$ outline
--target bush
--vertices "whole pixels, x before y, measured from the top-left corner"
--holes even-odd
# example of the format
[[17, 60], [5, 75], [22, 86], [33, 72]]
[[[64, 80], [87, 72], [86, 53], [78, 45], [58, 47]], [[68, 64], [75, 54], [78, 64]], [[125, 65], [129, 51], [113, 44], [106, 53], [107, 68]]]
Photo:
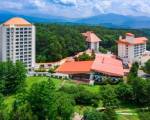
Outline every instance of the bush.
[[91, 55], [90, 55], [84, 52], [82, 55], [80, 55], [74, 59], [77, 61], [88, 61], [96, 59], [95, 58], [95, 54], [93, 50]]
[[48, 71], [50, 73], [55, 73], [55, 70], [59, 67], [57, 66], [53, 66], [55, 67], [51, 67]]
[[68, 86], [70, 87], [65, 86], [61, 88], [60, 87], [60, 91], [62, 91], [71, 95], [74, 97], [76, 104], [81, 105], [87, 105], [98, 106], [99, 99], [99, 95], [94, 93], [92, 93], [87, 90], [83, 87], [79, 86]]
[[90, 110], [86, 110], [84, 113], [84, 117], [83, 115], [84, 120], [117, 120], [117, 117], [115, 111], [112, 109], [106, 109], [105, 111], [101, 112], [99, 112], [94, 109]]
[[134, 98], [133, 93], [133, 89], [131, 85], [126, 84], [122, 83], [123, 84], [119, 84], [116, 89], [117, 90], [115, 90], [118, 97], [118, 98], [124, 102], [125, 102], [129, 103], [133, 101], [133, 96]]

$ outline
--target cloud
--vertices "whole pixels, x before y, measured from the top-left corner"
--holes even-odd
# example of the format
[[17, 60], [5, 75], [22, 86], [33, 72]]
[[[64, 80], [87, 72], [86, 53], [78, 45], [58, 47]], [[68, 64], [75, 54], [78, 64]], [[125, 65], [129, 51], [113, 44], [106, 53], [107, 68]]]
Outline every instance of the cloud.
[[70, 6], [75, 6], [77, 4], [77, 0], [52, 0], [53, 3], [65, 5]]
[[7, 0], [3, 1], [1, 0], [0, 2], [0, 6], [1, 6], [0, 10], [4, 10], [20, 14], [36, 16], [48, 17], [52, 15], [53, 16], [60, 16], [72, 18], [80, 18], [92, 16], [102, 14], [112, 13], [124, 15], [141, 16], [150, 16], [150, 0], [105, 0], [12, 0]]
[[23, 8], [23, 4], [22, 3], [18, 3], [10, 1], [6, 1], [8, 0], [4, 1], [0, 1], [0, 7], [1, 5], [0, 9], [8, 9], [19, 10]]

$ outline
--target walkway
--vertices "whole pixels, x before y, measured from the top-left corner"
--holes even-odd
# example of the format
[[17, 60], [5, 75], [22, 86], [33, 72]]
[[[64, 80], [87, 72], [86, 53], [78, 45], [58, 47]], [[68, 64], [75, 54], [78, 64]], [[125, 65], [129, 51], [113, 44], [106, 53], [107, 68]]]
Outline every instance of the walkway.
[[78, 113], [75, 112], [74, 114], [74, 118], [71, 120], [82, 120], [82, 117], [84, 116], [82, 116]]

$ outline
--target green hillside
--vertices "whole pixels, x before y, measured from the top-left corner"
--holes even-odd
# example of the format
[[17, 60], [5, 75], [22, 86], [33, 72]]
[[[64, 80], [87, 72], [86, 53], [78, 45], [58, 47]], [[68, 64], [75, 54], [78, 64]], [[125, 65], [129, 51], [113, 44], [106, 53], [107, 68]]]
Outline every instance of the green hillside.
[[[117, 53], [117, 51], [116, 40], [120, 37], [118, 36], [123, 35], [127, 32], [131, 32], [135, 34], [137, 36], [144, 36], [150, 38], [150, 30], [144, 30], [124, 29], [111, 29], [103, 27], [97, 26], [91, 26], [77, 25], [73, 25], [53, 24], [36, 24], [36, 28], [37, 32], [36, 37], [36, 50], [37, 56], [36, 58], [37, 62], [42, 62], [57, 61], [68, 56], [70, 56], [76, 54], [76, 53], [81, 51], [86, 50], [86, 46], [84, 38], [81, 34], [82, 32], [91, 31], [92, 31], [97, 34], [96, 35], [102, 39], [102, 41], [100, 45], [103, 47], [99, 48], [103, 51], [109, 50], [115, 53]], [[148, 44], [148, 49], [150, 49], [150, 41]]]

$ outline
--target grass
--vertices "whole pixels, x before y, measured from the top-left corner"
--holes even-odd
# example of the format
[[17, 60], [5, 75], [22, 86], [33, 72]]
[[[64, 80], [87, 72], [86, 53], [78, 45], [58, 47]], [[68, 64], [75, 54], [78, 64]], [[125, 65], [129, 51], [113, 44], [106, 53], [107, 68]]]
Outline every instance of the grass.
[[138, 112], [138, 113], [140, 120], [150, 120], [150, 112]]
[[76, 81], [70, 80], [66, 80], [64, 86], [75, 86], [79, 85], [83, 87], [87, 90], [94, 93], [99, 93], [100, 87], [101, 86], [97, 85], [92, 86], [87, 84], [81, 83], [80, 84], [75, 82]]
[[136, 109], [124, 108], [120, 109], [117, 109], [116, 112], [118, 120], [140, 120], [137, 112]]
[[7, 113], [11, 111], [12, 107], [12, 105], [15, 99], [15, 95], [10, 95], [12, 96], [5, 97], [4, 103], [5, 107], [5, 112]]
[[[30, 89], [33, 84], [42, 82], [43, 81], [47, 81], [48, 79], [48, 77], [28, 77], [25, 82], [27, 90], [28, 89]], [[58, 79], [52, 78], [52, 80], [54, 83], [57, 89], [59, 86], [60, 86], [63, 81], [64, 80], [60, 80]]]
[[[25, 82], [27, 90], [28, 89], [32, 88], [31, 87], [34, 83], [38, 83], [43, 81], [47, 81], [48, 79], [48, 77], [28, 77], [26, 81]], [[52, 78], [52, 80], [54, 83], [56, 88], [59, 88], [63, 82], [64, 81], [65, 81], [64, 84], [64, 86], [77, 86], [78, 84], [79, 83], [77, 83], [72, 80], [63, 80]], [[90, 91], [90, 92], [99, 93], [100, 86], [99, 85], [91, 86], [87, 84], [80, 84], [81, 86], [86, 87], [84, 88]]]

